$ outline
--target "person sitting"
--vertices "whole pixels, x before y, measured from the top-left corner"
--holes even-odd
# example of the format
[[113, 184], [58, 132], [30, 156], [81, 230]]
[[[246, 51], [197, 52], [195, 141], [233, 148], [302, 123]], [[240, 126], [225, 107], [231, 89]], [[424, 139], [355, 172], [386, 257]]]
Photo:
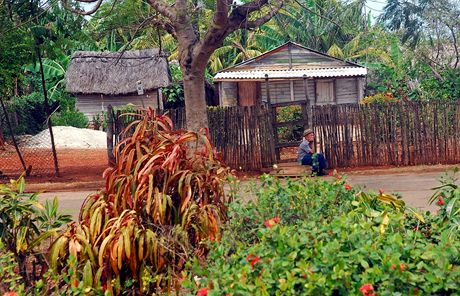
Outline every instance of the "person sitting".
[[305, 129], [303, 135], [303, 140], [298, 149], [298, 160], [301, 165], [312, 165], [312, 173], [320, 176], [328, 174], [325, 170], [327, 165], [323, 154], [319, 153], [314, 153], [314, 145], [315, 135], [313, 129]]

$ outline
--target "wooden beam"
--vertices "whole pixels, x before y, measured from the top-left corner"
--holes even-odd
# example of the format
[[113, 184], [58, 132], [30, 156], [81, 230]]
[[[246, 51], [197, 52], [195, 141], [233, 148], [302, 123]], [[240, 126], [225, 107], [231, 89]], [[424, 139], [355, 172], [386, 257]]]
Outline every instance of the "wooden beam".
[[269, 83], [268, 74], [265, 75], [266, 92], [266, 96], [268, 104], [271, 105], [270, 93], [269, 88]]
[[305, 96], [306, 105], [307, 115], [307, 119], [308, 127], [311, 127], [312, 125], [312, 112], [310, 104], [310, 100], [308, 94], [308, 83], [307, 76], [305, 75], [303, 75], [303, 80]]
[[336, 78], [334, 78], [333, 81], [333, 101], [336, 106], [337, 104], [337, 87]]
[[314, 79], [314, 104], [316, 107], [318, 98], [317, 87], [317, 79]]

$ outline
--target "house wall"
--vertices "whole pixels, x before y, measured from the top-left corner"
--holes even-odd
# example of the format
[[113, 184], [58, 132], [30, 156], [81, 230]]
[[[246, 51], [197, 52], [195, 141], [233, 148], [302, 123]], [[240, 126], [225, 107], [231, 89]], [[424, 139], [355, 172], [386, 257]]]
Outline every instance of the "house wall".
[[141, 107], [147, 107], [158, 108], [157, 102], [158, 94], [157, 90], [152, 90], [150, 91], [146, 91], [144, 95], [131, 94], [127, 95], [123, 95], [111, 96], [96, 94], [87, 95], [77, 94], [76, 107], [79, 111], [83, 112], [88, 118], [91, 122], [93, 120], [93, 116], [97, 115], [103, 111], [107, 111], [107, 105], [120, 106], [128, 104], [132, 104]]
[[[315, 87], [316, 89], [316, 102], [318, 105], [329, 104], [338, 104], [357, 103], [363, 98], [364, 90], [364, 77], [344, 77], [339, 78], [307, 79], [307, 83], [308, 95], [311, 105], [314, 105], [315, 99]], [[266, 82], [223, 82], [219, 83], [220, 99], [221, 106], [237, 106], [235, 105], [248, 106], [256, 102], [259, 97], [264, 101], [267, 102]], [[272, 103], [278, 103], [301, 100], [305, 100], [305, 89], [303, 80], [295, 80], [269, 81], [270, 98]], [[253, 87], [255, 83], [259, 84], [257, 88]], [[293, 91], [291, 94], [291, 84], [292, 83]]]
[[[334, 87], [334, 79], [330, 78], [326, 79], [308, 79], [307, 82], [308, 95], [311, 105], [313, 105], [315, 101], [315, 86], [316, 88], [316, 99], [318, 105], [327, 104], [336, 104], [356, 103], [363, 98], [364, 83], [363, 78], [353, 78], [336, 78]], [[291, 97], [290, 85], [291, 81], [287, 80], [285, 81], [269, 81], [270, 98], [272, 103], [288, 102], [292, 100], [305, 100], [305, 89], [303, 80], [293, 80], [294, 98]], [[263, 101], [267, 101], [266, 94], [266, 83], [261, 81], [261, 95]], [[332, 97], [335, 91], [336, 101], [326, 95], [321, 95], [320, 92], [325, 92], [327, 91], [332, 92]]]
[[219, 85], [220, 105], [225, 106], [236, 106], [238, 102], [238, 87], [237, 82], [220, 82]]

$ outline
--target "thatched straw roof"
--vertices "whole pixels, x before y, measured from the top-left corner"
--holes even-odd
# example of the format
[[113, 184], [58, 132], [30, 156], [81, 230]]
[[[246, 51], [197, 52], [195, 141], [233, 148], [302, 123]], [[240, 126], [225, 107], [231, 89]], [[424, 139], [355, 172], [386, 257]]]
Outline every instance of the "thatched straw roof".
[[146, 49], [142, 50], [126, 51], [122, 53], [79, 51], [72, 56], [70, 64], [66, 73], [66, 90], [72, 93], [89, 94], [98, 94], [113, 95], [133, 93], [137, 91], [137, 82], [141, 80], [144, 90], [150, 90], [170, 85], [170, 75], [168, 69], [166, 57], [164, 54], [159, 54], [159, 49]]

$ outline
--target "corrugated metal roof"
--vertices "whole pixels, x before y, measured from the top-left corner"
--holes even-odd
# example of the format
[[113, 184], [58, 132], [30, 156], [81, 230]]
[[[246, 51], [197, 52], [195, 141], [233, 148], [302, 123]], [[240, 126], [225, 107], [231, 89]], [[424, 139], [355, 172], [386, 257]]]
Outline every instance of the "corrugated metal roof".
[[214, 76], [215, 81], [225, 80], [254, 79], [258, 80], [265, 79], [267, 74], [269, 79], [278, 79], [301, 78], [337, 77], [356, 76], [362, 76], [367, 74], [367, 69], [362, 67], [338, 67], [334, 68], [327, 68], [305, 69], [277, 70], [262, 70], [240, 71], [231, 71], [219, 72]]

